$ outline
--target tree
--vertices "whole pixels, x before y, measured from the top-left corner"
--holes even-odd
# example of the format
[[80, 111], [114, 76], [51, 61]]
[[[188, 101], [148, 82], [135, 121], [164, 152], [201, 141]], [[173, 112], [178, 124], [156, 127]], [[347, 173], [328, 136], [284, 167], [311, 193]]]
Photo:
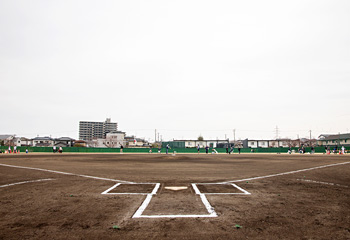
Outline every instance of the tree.
[[197, 140], [199, 141], [203, 141], [204, 140], [203, 136], [199, 136]]

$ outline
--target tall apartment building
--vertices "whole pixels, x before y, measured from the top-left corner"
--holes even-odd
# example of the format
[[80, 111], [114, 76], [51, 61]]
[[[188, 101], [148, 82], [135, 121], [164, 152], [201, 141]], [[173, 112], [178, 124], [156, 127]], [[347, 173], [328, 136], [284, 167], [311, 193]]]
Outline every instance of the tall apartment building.
[[90, 140], [98, 138], [106, 138], [106, 134], [113, 131], [117, 131], [117, 123], [113, 123], [110, 118], [107, 118], [104, 122], [100, 122], [80, 121], [79, 124], [79, 139], [82, 140]]

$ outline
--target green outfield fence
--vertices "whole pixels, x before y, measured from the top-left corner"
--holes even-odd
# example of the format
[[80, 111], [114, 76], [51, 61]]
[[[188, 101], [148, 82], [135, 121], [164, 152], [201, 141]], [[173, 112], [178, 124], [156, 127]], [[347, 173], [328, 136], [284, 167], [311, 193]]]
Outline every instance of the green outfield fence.
[[[119, 153], [121, 148], [97, 148], [75, 147], [64, 147], [62, 152], [69, 153]], [[289, 148], [241, 148], [241, 153], [252, 153], [252, 151], [255, 153], [287, 153]], [[27, 148], [29, 153], [34, 152], [51, 152], [53, 151], [52, 147], [16, 147], [21, 153], [25, 153]], [[178, 153], [197, 153], [197, 148], [178, 148], [177, 147], [169, 149], [169, 153], [173, 153], [175, 151]], [[148, 153], [150, 149], [148, 148], [124, 148], [123, 151], [125, 153]], [[325, 153], [325, 148], [323, 147], [315, 147], [315, 153]], [[216, 148], [216, 151], [220, 153], [226, 153], [226, 148]], [[0, 146], [0, 150], [3, 152], [8, 149], [8, 146]], [[152, 153], [158, 153], [158, 148], [152, 148]], [[205, 149], [201, 147], [200, 152], [205, 154]], [[164, 153], [166, 152], [166, 148], [162, 148], [160, 152]], [[311, 151], [311, 148], [305, 148], [306, 153]], [[238, 153], [238, 148], [234, 148], [234, 153]], [[297, 152], [298, 152], [298, 148], [291, 148]], [[210, 148], [208, 153], [211, 153], [212, 148]]]

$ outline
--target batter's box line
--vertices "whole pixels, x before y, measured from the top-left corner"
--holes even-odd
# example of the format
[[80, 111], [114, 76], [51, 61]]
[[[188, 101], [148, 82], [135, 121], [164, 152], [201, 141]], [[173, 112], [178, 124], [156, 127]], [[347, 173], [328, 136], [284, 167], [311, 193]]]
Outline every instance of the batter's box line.
[[[214, 195], [251, 195], [251, 193], [240, 187], [233, 183], [228, 184], [218, 183], [192, 183], [192, 185], [196, 193], [197, 194]], [[198, 189], [197, 185], [231, 185], [235, 188], [236, 188], [242, 192], [240, 193], [209, 193], [203, 192], [203, 193]]]
[[205, 207], [208, 212], [208, 214], [201, 214], [181, 215], [143, 215], [144, 210], [145, 211], [149, 204], [152, 198], [156, 193], [157, 192], [160, 185], [160, 183], [157, 183], [151, 194], [147, 194], [147, 197], [132, 217], [133, 218], [201, 218], [205, 217], [209, 218], [218, 216], [214, 209], [210, 204], [205, 195], [206, 194], [198, 193], [200, 194], [197, 193], [198, 189], [197, 187], [193, 185], [192, 185], [197, 194], [199, 195]]
[[161, 183], [127, 183], [127, 185], [155, 185], [155, 186], [151, 193], [110, 193], [110, 191], [111, 191], [120, 185], [125, 183], [118, 183], [116, 184], [110, 188], [100, 194], [109, 195], [154, 195], [158, 191], [160, 184]]

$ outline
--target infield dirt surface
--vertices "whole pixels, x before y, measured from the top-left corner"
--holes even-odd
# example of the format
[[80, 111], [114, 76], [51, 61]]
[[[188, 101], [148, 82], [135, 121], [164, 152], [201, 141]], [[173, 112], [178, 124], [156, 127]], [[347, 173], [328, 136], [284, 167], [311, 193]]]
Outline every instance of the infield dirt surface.
[[[4, 154], [0, 155], [0, 239], [350, 239], [350, 155], [294, 154], [235, 154], [231, 155], [219, 154], [177, 154], [177, 156], [161, 154]], [[204, 194], [218, 217], [176, 217], [132, 218], [154, 188], [157, 183], [161, 184], [143, 212], [142, 216], [187, 215], [208, 215], [208, 211], [191, 183], [195, 183], [201, 193], [222, 193], [220, 194]], [[230, 184], [199, 184], [231, 182], [251, 194], [231, 194], [243, 192]], [[165, 187], [187, 187], [187, 189], [174, 191]], [[128, 194], [100, 194], [109, 189], [108, 193], [130, 193]], [[116, 183], [122, 183], [113, 189]]]

